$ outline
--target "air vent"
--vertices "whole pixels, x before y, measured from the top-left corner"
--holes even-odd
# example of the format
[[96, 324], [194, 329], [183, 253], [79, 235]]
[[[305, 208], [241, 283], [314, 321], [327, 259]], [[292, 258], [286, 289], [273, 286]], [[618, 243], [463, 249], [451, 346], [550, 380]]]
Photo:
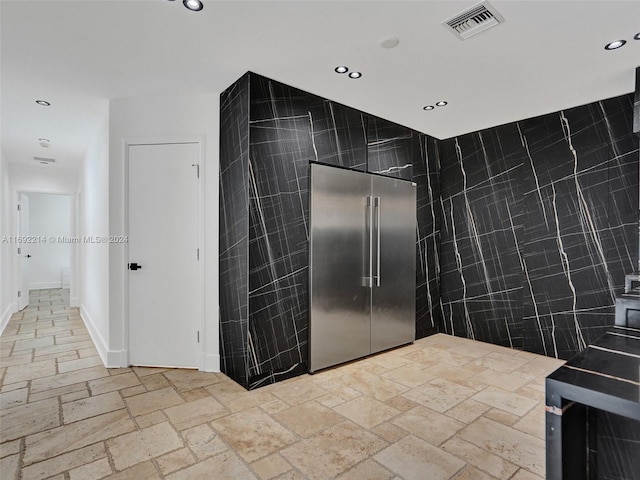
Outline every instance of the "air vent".
[[459, 38], [463, 40], [480, 33], [503, 22], [504, 18], [497, 12], [495, 8], [486, 1], [475, 5], [461, 13], [441, 23]]
[[36, 161], [40, 163], [44, 163], [48, 164], [55, 163], [56, 160], [52, 158], [39, 157], [35, 156], [34, 159]]

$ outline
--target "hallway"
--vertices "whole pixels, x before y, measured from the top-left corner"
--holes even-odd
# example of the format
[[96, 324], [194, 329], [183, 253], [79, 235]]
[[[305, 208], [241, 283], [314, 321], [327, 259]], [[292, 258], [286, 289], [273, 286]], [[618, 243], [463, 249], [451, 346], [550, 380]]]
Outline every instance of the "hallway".
[[541, 479], [544, 475], [544, 377], [563, 361], [440, 334], [419, 340], [410, 345], [310, 376], [304, 376], [248, 392], [222, 375], [188, 370], [148, 368], [104, 369], [76, 308], [69, 308], [69, 290], [41, 290], [32, 292], [29, 307], [13, 316], [1, 339], [0, 478], [5, 479], [199, 479], [330, 479], [356, 480], [427, 479]]

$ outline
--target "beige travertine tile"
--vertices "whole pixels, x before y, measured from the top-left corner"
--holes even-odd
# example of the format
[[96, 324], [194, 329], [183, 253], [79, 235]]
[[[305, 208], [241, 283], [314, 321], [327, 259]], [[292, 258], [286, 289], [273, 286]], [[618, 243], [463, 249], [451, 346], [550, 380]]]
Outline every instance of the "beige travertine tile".
[[181, 448], [183, 445], [182, 441], [176, 432], [167, 422], [155, 425], [144, 429], [125, 434], [111, 439], [105, 442], [113, 460], [116, 470], [122, 470], [137, 464], [160, 456], [168, 452]]
[[140, 380], [147, 390], [148, 391], [158, 390], [164, 388], [171, 386], [168, 380], [160, 372], [155, 374], [140, 377]]
[[461, 471], [452, 478], [452, 480], [491, 480], [494, 478], [483, 472], [471, 466], [467, 466]]
[[47, 391], [53, 389], [67, 386], [81, 382], [109, 376], [108, 371], [105, 367], [97, 366], [71, 372], [63, 373], [50, 377], [32, 380], [31, 385], [31, 393], [33, 394]]
[[193, 456], [187, 448], [184, 448], [164, 455], [160, 457], [156, 460], [162, 474], [165, 475], [195, 463], [195, 460]]
[[119, 375], [106, 377], [89, 381], [88, 384], [92, 395], [97, 395], [127, 388], [140, 385], [138, 377], [132, 372]]
[[232, 412], [237, 412], [266, 404], [276, 399], [268, 389], [270, 387], [252, 391], [247, 391], [239, 385], [230, 381], [224, 381], [211, 386], [204, 387], [205, 389]]
[[473, 388], [466, 386], [444, 379], [436, 378], [425, 384], [415, 388], [401, 395], [419, 404], [440, 412], [444, 412], [475, 394], [476, 392]]
[[414, 363], [410, 359], [397, 354], [395, 355], [391, 352], [383, 352], [370, 357], [366, 359], [369, 363], [377, 365], [384, 368], [386, 370], [392, 370], [408, 365], [412, 365], [418, 368], [422, 367], [422, 365]]
[[[315, 383], [329, 393], [333, 399], [333, 401], [336, 405], [363, 395], [363, 393], [353, 388], [344, 382], [348, 382], [350, 377], [346, 376], [338, 376], [334, 377], [329, 377], [319, 381], [315, 381]], [[327, 394], [317, 398], [319, 402], [324, 404], [321, 399], [327, 398]]]
[[456, 419], [464, 423], [470, 423], [474, 420], [488, 411], [491, 407], [483, 403], [471, 399], [467, 399], [459, 403], [452, 408], [446, 411], [446, 415]]
[[200, 478], [210, 478], [213, 471], [221, 479], [246, 480], [256, 480], [256, 478], [246, 466], [231, 452], [225, 452], [181, 471], [166, 476], [167, 480], [190, 480]]
[[374, 460], [368, 459], [362, 462], [338, 477], [338, 480], [389, 480], [393, 478], [394, 474]]
[[279, 422], [303, 437], [308, 437], [328, 427], [344, 421], [343, 417], [332, 410], [321, 405], [315, 401], [312, 401], [307, 403], [291, 407], [272, 416]]
[[19, 464], [19, 455], [14, 455], [6, 457], [0, 459], [0, 478], [5, 479], [11, 479], [18, 478], [19, 472], [20, 471]]
[[154, 412], [135, 417], [134, 419], [141, 430], [150, 426], [168, 421], [168, 418], [162, 409]]
[[276, 384], [271, 387], [271, 392], [277, 397], [290, 405], [295, 405], [315, 399], [328, 393], [326, 390], [313, 383], [304, 381], [305, 377], [300, 377], [300, 379], [295, 379], [295, 381], [280, 385]]
[[23, 462], [27, 465], [68, 452], [135, 430], [135, 425], [124, 410], [120, 410], [87, 419], [32, 435], [26, 437], [26, 447]]
[[495, 455], [491, 454], [475, 445], [464, 440], [456, 435], [440, 447], [444, 450], [454, 455], [458, 458], [488, 473], [494, 477], [503, 480], [510, 479], [513, 474], [518, 470], [518, 467]]
[[79, 349], [78, 351], [78, 355], [82, 358], [95, 357], [99, 355], [99, 354], [95, 347], [89, 347], [87, 348]]
[[7, 392], [0, 393], [0, 407], [2, 410], [14, 407], [25, 404], [27, 402], [28, 392], [28, 388], [21, 388], [23, 389], [18, 389]]
[[321, 432], [314, 436], [291, 445], [280, 452], [288, 461], [311, 480], [333, 478], [384, 448], [388, 443], [349, 421], [345, 421]]
[[124, 402], [117, 392], [112, 392], [105, 394], [81, 399], [69, 402], [62, 405], [63, 420], [65, 424], [71, 423], [76, 421], [125, 408]]
[[4, 381], [6, 384], [15, 383], [21, 381], [26, 381], [42, 377], [47, 377], [56, 374], [56, 364], [55, 360], [45, 360], [21, 365], [17, 365], [8, 367]]
[[494, 352], [474, 361], [471, 365], [478, 366], [505, 373], [510, 373], [518, 369], [529, 362], [528, 360], [517, 356], [509, 352], [504, 353], [502, 352]]
[[81, 391], [82, 392], [86, 392], [87, 389], [85, 381], [84, 382], [72, 384], [57, 388], [53, 388], [49, 390], [44, 390], [38, 393], [33, 393], [33, 389], [28, 401], [33, 402], [51, 398]]
[[436, 447], [410, 434], [374, 456], [377, 461], [406, 480], [447, 480], [464, 467], [464, 462]]
[[163, 410], [177, 430], [181, 430], [195, 426], [215, 419], [230, 413], [228, 409], [222, 405], [212, 397], [203, 398]]
[[513, 427], [524, 432], [544, 440], [546, 438], [545, 417], [545, 411], [543, 402], [531, 410], [524, 416], [522, 417], [513, 424]]
[[520, 469], [512, 478], [511, 480], [543, 480], [543, 477], [534, 474], [524, 469]]
[[292, 466], [278, 454], [274, 454], [266, 457], [251, 464], [252, 468], [257, 474], [261, 480], [270, 480], [292, 469]]
[[57, 399], [49, 399], [14, 407], [9, 409], [3, 409], [0, 413], [0, 424], [2, 427], [0, 430], [0, 443], [52, 428], [60, 425], [59, 408]]
[[99, 480], [108, 476], [111, 475], [112, 471], [111, 467], [107, 458], [104, 458], [70, 470], [69, 475], [70, 480]]
[[160, 480], [161, 478], [151, 461], [148, 461], [134, 466], [117, 474], [110, 476], [108, 480]]
[[252, 462], [260, 458], [275, 452], [297, 440], [293, 434], [278, 423], [271, 417], [267, 415], [257, 408], [253, 408], [242, 412], [216, 420], [210, 423], [234, 450], [248, 462]]
[[499, 456], [514, 464], [525, 468], [539, 475], [544, 475], [545, 459], [544, 441], [515, 429], [485, 418], [480, 418], [459, 432], [459, 436], [465, 440], [489, 452]]
[[79, 358], [76, 351], [68, 351], [43, 355], [35, 357], [38, 361], [45, 360], [56, 360], [59, 362], [75, 360]]
[[120, 389], [120, 393], [124, 399], [125, 398], [126, 398], [141, 394], [146, 392], [146, 388], [142, 385], [138, 385], [136, 386], [131, 387], [121, 390]]
[[180, 369], [172, 369], [164, 372], [163, 375], [180, 391], [185, 391], [200, 387], [210, 386], [219, 383], [225, 379], [224, 375], [218, 373], [204, 372], [196, 370]]
[[76, 391], [78, 392], [73, 392], [65, 394], [60, 396], [61, 402], [62, 403], [66, 403], [85, 398], [89, 397], [89, 393], [87, 388], [80, 390]]
[[24, 353], [24, 351], [19, 353], [21, 354], [11, 356], [3, 357], [0, 363], [1, 367], [11, 367], [11, 366], [27, 364], [31, 363], [32, 357], [32, 353]]
[[127, 406], [130, 410], [132, 415], [137, 416], [152, 412], [158, 410], [167, 408], [184, 403], [184, 401], [172, 387], [162, 389], [129, 397], [125, 399]]
[[430, 373], [428, 368], [421, 369], [408, 365], [404, 365], [388, 371], [381, 376], [383, 377], [411, 388], [421, 385], [435, 377]]
[[533, 379], [533, 376], [519, 372], [505, 373], [492, 370], [484, 370], [484, 371], [473, 377], [474, 381], [480, 382], [489, 385], [505, 390], [513, 392], [524, 386]]
[[369, 430], [374, 433], [383, 439], [390, 443], [396, 442], [396, 441], [405, 436], [408, 435], [408, 432], [394, 424], [389, 422], [383, 422]]
[[336, 407], [333, 409], [342, 415], [367, 429], [371, 428], [400, 414], [402, 412], [374, 398], [366, 397], [359, 397]]
[[168, 370], [164, 368], [152, 367], [132, 367], [132, 369], [135, 373], [137, 375], [140, 377], [151, 375], [164, 372]]
[[398, 395], [409, 390], [408, 387], [371, 373], [365, 372], [347, 375], [343, 378], [343, 382], [364, 394], [383, 402]]
[[505, 411], [512, 414], [521, 416], [525, 414], [537, 404], [539, 400], [524, 397], [520, 395], [493, 387], [488, 387], [471, 397], [475, 400]]
[[181, 434], [188, 447], [193, 453], [198, 461], [202, 460], [210, 456], [218, 454], [228, 449], [227, 445], [222, 441], [218, 434], [211, 429], [207, 424], [206, 424], [184, 430]]
[[62, 362], [58, 361], [58, 371], [61, 373], [69, 372], [79, 370], [90, 367], [96, 366], [103, 365], [100, 357], [87, 357], [69, 361]]
[[437, 446], [444, 442], [466, 425], [463, 423], [440, 413], [422, 406], [419, 406], [404, 413], [392, 420], [393, 424], [432, 444]]
[[44, 347], [40, 347], [35, 350], [34, 354], [37, 360], [41, 356], [64, 353], [73, 351], [76, 352], [80, 348], [84, 348], [91, 347], [93, 344], [91, 340], [87, 340], [82, 342], [77, 343], [63, 344], [58, 344], [50, 346]]
[[21, 444], [21, 439], [15, 439], [17, 440], [0, 443], [0, 459], [20, 452]]
[[[83, 335], [60, 336], [56, 335], [56, 345], [73, 344], [75, 345], [81, 343], [88, 341], [91, 342], [91, 337], [87, 334]], [[82, 347], [75, 347], [75, 349], [81, 348], [85, 348], [84, 344]]]
[[202, 387], [199, 387], [194, 389], [180, 392], [184, 399], [188, 402], [208, 397], [210, 396], [210, 393]]
[[40, 480], [51, 476], [102, 458], [106, 458], [106, 454], [103, 443], [93, 445], [77, 450], [37, 463], [30, 465], [22, 470], [22, 480]]
[[19, 340], [15, 342], [13, 351], [16, 352], [22, 350], [27, 350], [35, 348], [45, 347], [54, 345], [54, 336], [46, 336], [46, 337], [30, 339]]
[[[265, 412], [272, 415], [287, 409], [291, 407], [280, 399], [276, 399], [269, 402], [265, 403], [260, 406]], [[322, 403], [321, 400], [327, 396], [317, 398], [318, 403]]]

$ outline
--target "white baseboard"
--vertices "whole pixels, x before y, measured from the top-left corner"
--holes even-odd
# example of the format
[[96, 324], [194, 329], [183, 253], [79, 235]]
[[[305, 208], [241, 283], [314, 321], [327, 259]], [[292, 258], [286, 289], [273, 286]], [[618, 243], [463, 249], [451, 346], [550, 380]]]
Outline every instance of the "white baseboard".
[[29, 284], [29, 290], [50, 289], [57, 289], [62, 288], [62, 285], [60, 281], [55, 281], [53, 282], [33, 282]]
[[220, 354], [205, 354], [201, 363], [202, 367], [201, 370], [207, 372], [213, 372], [220, 373]]
[[3, 333], [6, 327], [7, 326], [12, 315], [14, 313], [17, 311], [16, 304], [12, 303], [7, 306], [7, 307], [0, 318], [0, 335]]
[[84, 323], [100, 356], [101, 359], [106, 368], [121, 368], [126, 366], [127, 351], [108, 350], [108, 346], [96, 328], [92, 318], [84, 305], [80, 305], [80, 313]]

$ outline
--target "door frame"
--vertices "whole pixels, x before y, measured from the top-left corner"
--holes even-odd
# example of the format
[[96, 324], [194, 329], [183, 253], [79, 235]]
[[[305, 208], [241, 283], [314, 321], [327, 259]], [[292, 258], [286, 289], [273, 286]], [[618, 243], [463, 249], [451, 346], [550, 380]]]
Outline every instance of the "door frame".
[[[204, 311], [204, 303], [205, 297], [204, 286], [205, 272], [204, 267], [206, 257], [204, 235], [205, 231], [204, 190], [203, 185], [205, 177], [205, 140], [203, 136], [196, 136], [192, 137], [161, 137], [130, 139], [124, 141], [124, 235], [129, 236], [129, 215], [130, 207], [129, 203], [130, 169], [129, 147], [134, 146], [180, 144], [198, 144], [199, 181], [198, 186], [198, 246], [200, 255], [198, 265], [198, 286], [196, 291], [198, 316], [196, 320], [200, 333], [200, 340], [197, 353], [197, 370], [205, 370], [205, 349], [206, 327]], [[124, 272], [124, 293], [123, 304], [124, 308], [122, 337], [124, 346], [123, 358], [126, 362], [126, 366], [130, 366], [130, 335], [129, 301], [130, 293], [128, 269], [123, 264]], [[127, 241], [124, 245], [124, 261], [127, 262], [129, 258], [129, 245]]]
[[[25, 189], [22, 188], [13, 190], [11, 212], [11, 231], [14, 238], [18, 236], [18, 219], [17, 206], [20, 202], [20, 194], [31, 194], [29, 193], [64, 195], [70, 197], [70, 236], [74, 238], [78, 238], [79, 232], [78, 226], [79, 214], [79, 193], [76, 191], [69, 191], [62, 189], [45, 189], [31, 188]], [[79, 297], [79, 283], [78, 285], [80, 262], [80, 251], [78, 243], [71, 243], [70, 268], [70, 307], [79, 307], [80, 302]], [[21, 287], [20, 282], [20, 273], [21, 264], [17, 257], [17, 250], [18, 244], [13, 244], [14, 248], [12, 258], [13, 282], [13, 294], [14, 304], [13, 313], [17, 312], [19, 301], [17, 293]]]

